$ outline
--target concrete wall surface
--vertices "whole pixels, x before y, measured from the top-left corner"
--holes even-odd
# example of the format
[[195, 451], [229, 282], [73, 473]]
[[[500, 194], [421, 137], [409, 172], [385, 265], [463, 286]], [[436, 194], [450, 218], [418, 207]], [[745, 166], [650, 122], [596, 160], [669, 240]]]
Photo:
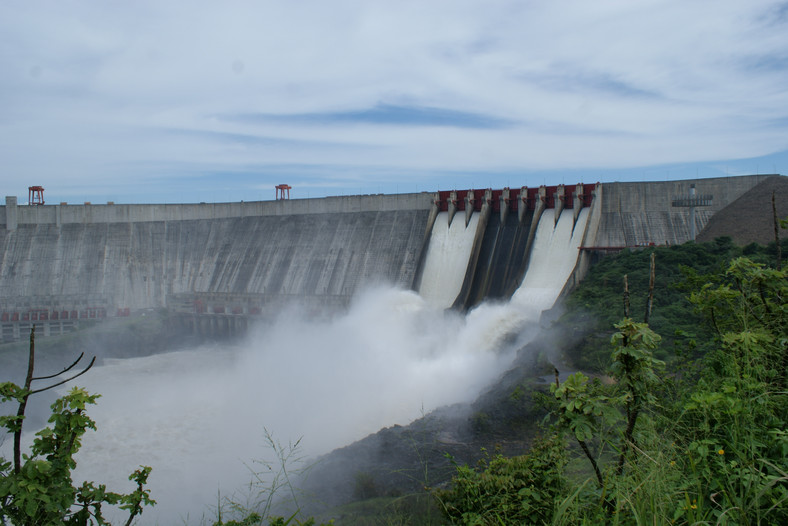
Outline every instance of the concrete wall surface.
[[696, 234], [701, 231], [711, 216], [771, 175], [752, 175], [748, 176], [653, 182], [603, 183], [601, 219], [596, 238], [592, 241], [595, 246], [634, 246], [652, 243], [659, 244], [680, 244], [690, 240], [690, 212], [688, 208], [673, 208], [672, 203], [673, 199], [689, 195], [691, 184], [695, 184], [697, 195], [712, 194], [712, 206], [695, 208]]
[[429, 210], [374, 211], [280, 215], [175, 221], [39, 224], [20, 223], [15, 231], [0, 230], [0, 302], [7, 298], [32, 296], [57, 298], [72, 295], [104, 294], [117, 307], [138, 308], [164, 306], [168, 294], [197, 292], [220, 293], [254, 293], [296, 297], [328, 295], [350, 296], [364, 284], [379, 281], [409, 287], [414, 277]]
[[[0, 312], [15, 304], [32, 309], [24, 299], [34, 297], [41, 308], [66, 303], [91, 307], [99, 297], [110, 314], [114, 308], [135, 309], [166, 306], [167, 298], [182, 295], [262, 295], [264, 304], [270, 299], [313, 298], [316, 304], [342, 304], [367, 283], [383, 282], [407, 288], [413, 284], [423, 254], [434, 194], [420, 194], [355, 196], [267, 202], [169, 205], [64, 205], [18, 206], [12, 196], [0, 210], [0, 278]], [[763, 175], [725, 178], [643, 183], [609, 183], [598, 185], [583, 246], [634, 246], [644, 244], [678, 244], [689, 240], [689, 209], [672, 207], [672, 199], [687, 195], [693, 182], [699, 195], [712, 194], [713, 206], [696, 208], [696, 232], [700, 232], [711, 216], [769, 176]], [[477, 260], [487, 262], [485, 274], [523, 268], [529, 252], [525, 249], [515, 258], [507, 256], [505, 265], [492, 264], [492, 254], [480, 253]], [[486, 236], [504, 236], [503, 246], [515, 246], [516, 229], [493, 229]], [[480, 245], [493, 252], [497, 245], [490, 240]], [[572, 279], [576, 282], [588, 264], [581, 261], [580, 271]], [[538, 210], [534, 214], [529, 237], [538, 221]], [[484, 275], [486, 282], [495, 283], [495, 278]], [[491, 294], [489, 288], [476, 296]]]
[[26, 205], [16, 206], [16, 198], [6, 198], [6, 206], [0, 208], [0, 223], [9, 229], [9, 218], [19, 225], [33, 225], [85, 223], [113, 223], [144, 222], [231, 218], [254, 216], [317, 214], [355, 212], [373, 212], [403, 210], [426, 210], [430, 208], [433, 198], [432, 194], [424, 192], [415, 194], [342, 196], [311, 199], [220, 203], [180, 204], [92, 204]]

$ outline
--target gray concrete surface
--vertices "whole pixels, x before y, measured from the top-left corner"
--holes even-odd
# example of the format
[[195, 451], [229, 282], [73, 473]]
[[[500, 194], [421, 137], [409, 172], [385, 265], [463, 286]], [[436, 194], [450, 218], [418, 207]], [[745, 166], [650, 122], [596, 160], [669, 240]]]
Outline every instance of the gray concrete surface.
[[634, 246], [652, 243], [660, 245], [684, 243], [690, 239], [689, 208], [672, 208], [672, 199], [689, 194], [691, 184], [696, 184], [697, 194], [712, 194], [713, 206], [696, 208], [696, 232], [700, 232], [713, 214], [723, 208], [770, 175], [746, 176], [659, 182], [602, 183], [601, 216], [598, 231], [593, 243], [597, 246]]
[[349, 212], [262, 216], [176, 221], [66, 223], [58, 227], [54, 224], [19, 224], [14, 231], [0, 230], [0, 281], [3, 298], [33, 295], [55, 297], [79, 294], [105, 294], [116, 307], [142, 308], [164, 306], [168, 294], [195, 292], [230, 293], [254, 293], [297, 296], [351, 296], [364, 284], [382, 281], [409, 288], [414, 278], [429, 209], [417, 210]]
[[[137, 309], [166, 306], [168, 297], [183, 294], [253, 294], [281, 298], [322, 298], [318, 303], [343, 304], [364, 285], [382, 281], [407, 288], [412, 286], [427, 244], [431, 210], [434, 216], [434, 194], [417, 194], [354, 196], [296, 200], [238, 203], [138, 205], [19, 205], [15, 197], [7, 197], [0, 211], [0, 310], [29, 303], [25, 299], [36, 298], [37, 303], [56, 305], [64, 298], [84, 298], [74, 304], [100, 297], [111, 314], [117, 308]], [[714, 206], [696, 210], [696, 229], [699, 233], [711, 216], [769, 175], [679, 181], [635, 183], [606, 183], [598, 186], [584, 246], [633, 246], [643, 244], [677, 244], [689, 240], [688, 210], [673, 208], [670, 201], [689, 192], [689, 185], [695, 183], [698, 194], [713, 194]], [[581, 279], [588, 262], [581, 259], [580, 270], [572, 275], [572, 284]], [[521, 268], [528, 257], [527, 249], [520, 260], [507, 263]], [[480, 254], [477, 259], [484, 260], [490, 255]]]
[[18, 225], [57, 225], [95, 223], [125, 223], [232, 218], [256, 216], [270, 216], [359, 212], [379, 212], [429, 209], [432, 203], [432, 194], [424, 192], [415, 194], [338, 196], [322, 198], [269, 201], [186, 204], [96, 204], [18, 205], [16, 197], [6, 197], [6, 207], [0, 207], [0, 225], [11, 230]]

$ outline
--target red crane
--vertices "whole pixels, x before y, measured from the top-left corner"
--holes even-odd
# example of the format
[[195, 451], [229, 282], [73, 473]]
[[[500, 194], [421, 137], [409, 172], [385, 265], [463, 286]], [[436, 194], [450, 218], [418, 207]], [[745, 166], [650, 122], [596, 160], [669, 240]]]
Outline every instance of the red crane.
[[28, 205], [44, 205], [44, 201], [43, 194], [44, 188], [41, 186], [29, 186], [29, 196]]
[[290, 199], [290, 194], [289, 192], [292, 187], [286, 184], [280, 184], [275, 186], [276, 192], [276, 199], [281, 200]]

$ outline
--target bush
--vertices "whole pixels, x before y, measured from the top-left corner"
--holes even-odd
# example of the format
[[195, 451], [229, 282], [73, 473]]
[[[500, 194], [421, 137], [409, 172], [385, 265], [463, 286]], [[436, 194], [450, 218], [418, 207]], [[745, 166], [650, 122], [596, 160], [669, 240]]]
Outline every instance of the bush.
[[[0, 456], [0, 523], [37, 526], [69, 524], [80, 525], [95, 524], [108, 524], [101, 509], [105, 505], [117, 506], [129, 513], [128, 526], [143, 510], [143, 506], [155, 504], [145, 487], [151, 467], [141, 467], [128, 478], [136, 483], [137, 489], [128, 495], [107, 491], [106, 485], [84, 482], [79, 486], [72, 485], [71, 472], [77, 466], [73, 456], [80, 450], [82, 436], [89, 429], [95, 430], [95, 423], [86, 414], [87, 405], [95, 404], [99, 396], [90, 394], [82, 388], [75, 387], [51, 405], [52, 413], [49, 419], [50, 426], [38, 432], [28, 455], [21, 455], [21, 438], [27, 402], [30, 396], [55, 387], [75, 378], [90, 369], [93, 362], [84, 370], [68, 379], [43, 388], [32, 389], [33, 382], [50, 379], [56, 376], [34, 377], [35, 330], [31, 330], [28, 370], [25, 385], [21, 387], [11, 382], [0, 383], [0, 397], [3, 402], [11, 401], [18, 404], [17, 415], [0, 417], [0, 425], [13, 435], [14, 457], [10, 462]], [[70, 371], [80, 361], [81, 357], [60, 374]]]
[[540, 523], [551, 521], [554, 506], [563, 492], [565, 483], [563, 472], [567, 460], [564, 442], [556, 437], [537, 441], [527, 455], [508, 458], [497, 454], [489, 463], [484, 462], [480, 471], [467, 466], [458, 466], [450, 489], [438, 491], [436, 496], [446, 516], [452, 520], [463, 524], [486, 525]]
[[[788, 300], [788, 274], [739, 257], [722, 270], [701, 280], [692, 275], [690, 300], [710, 337], [702, 344], [710, 351], [697, 362], [673, 361], [677, 368], [664, 375], [662, 363], [654, 357], [660, 338], [646, 325], [627, 318], [615, 326], [610, 374], [617, 381], [608, 387], [577, 373], [551, 386], [556, 405], [551, 418], [553, 434], [525, 457], [497, 458], [477, 471], [466, 466], [458, 467], [450, 489], [438, 494], [446, 516], [461, 524], [642, 524], [788, 524]], [[586, 461], [590, 469], [567, 471], [565, 436], [578, 445], [569, 462]], [[728, 243], [719, 242], [710, 250], [730, 254]]]

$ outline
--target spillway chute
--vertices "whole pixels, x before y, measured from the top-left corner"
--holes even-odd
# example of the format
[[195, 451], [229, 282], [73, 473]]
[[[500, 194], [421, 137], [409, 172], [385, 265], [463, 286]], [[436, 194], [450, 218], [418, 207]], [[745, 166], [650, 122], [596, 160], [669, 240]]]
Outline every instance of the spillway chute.
[[470, 258], [476, 236], [479, 219], [479, 214], [472, 214], [467, 222], [454, 220], [449, 223], [449, 212], [440, 212], [434, 223], [422, 271], [418, 292], [429, 304], [439, 308], [450, 308], [460, 292], [467, 271]]
[[579, 213], [575, 222], [573, 210], [569, 209], [563, 210], [557, 222], [548, 216], [542, 218], [539, 222], [530, 255], [528, 268], [521, 284], [512, 297], [513, 302], [532, 306], [537, 305], [541, 310], [550, 309], [560, 295], [576, 266], [588, 219], [589, 209], [584, 207]]

